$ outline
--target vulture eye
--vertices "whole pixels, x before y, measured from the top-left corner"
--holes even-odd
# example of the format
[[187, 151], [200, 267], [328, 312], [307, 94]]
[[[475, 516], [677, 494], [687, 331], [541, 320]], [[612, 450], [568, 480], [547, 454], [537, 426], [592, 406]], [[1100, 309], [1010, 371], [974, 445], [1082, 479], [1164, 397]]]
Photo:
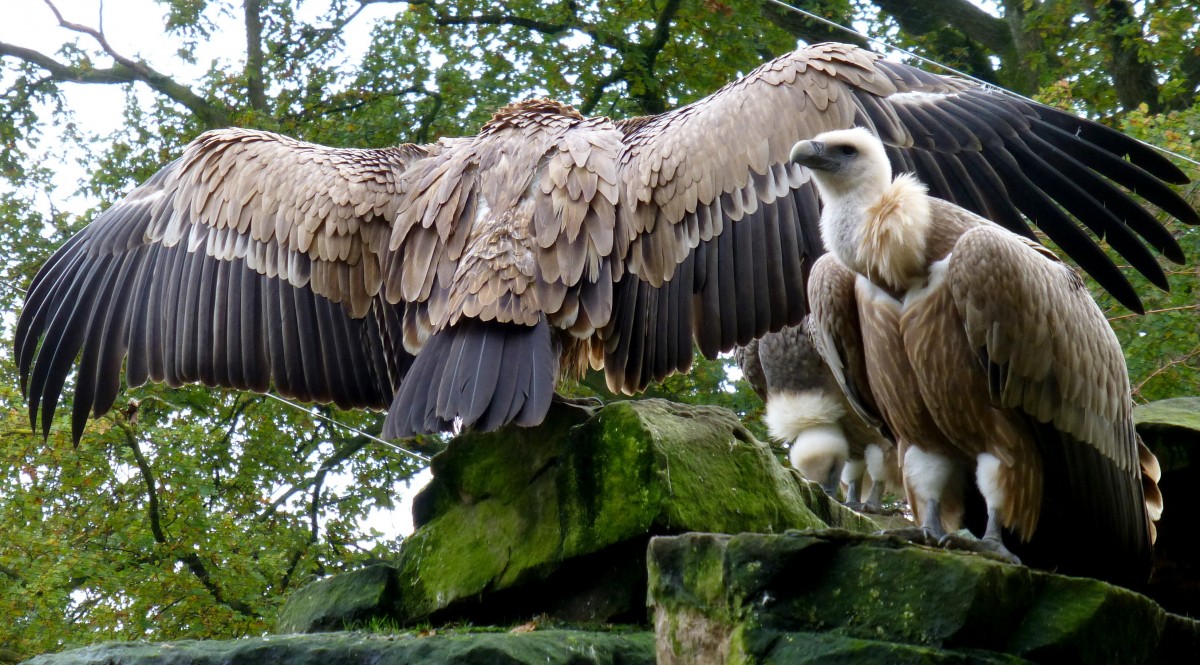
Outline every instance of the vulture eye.
[[845, 156], [851, 157], [856, 155], [858, 153], [857, 149], [853, 146], [849, 145], [844, 145], [840, 147], [840, 152]]

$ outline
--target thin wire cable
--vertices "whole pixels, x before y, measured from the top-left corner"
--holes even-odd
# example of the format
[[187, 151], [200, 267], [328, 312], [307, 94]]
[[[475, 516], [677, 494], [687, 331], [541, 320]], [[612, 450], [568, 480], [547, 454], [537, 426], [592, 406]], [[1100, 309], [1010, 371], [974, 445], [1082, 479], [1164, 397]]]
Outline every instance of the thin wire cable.
[[[904, 54], [931, 66], [934, 66], [976, 83], [988, 89], [1000, 91], [1031, 103], [1042, 104], [1036, 100], [988, 82], [916, 53], [890, 43], [884, 40], [861, 33], [856, 30], [789, 4], [780, 0], [767, 0], [767, 2], [794, 12], [810, 19], [824, 24], [873, 43]], [[1162, 153], [1187, 162], [1200, 168], [1200, 161], [1163, 147], [1137, 138], [1131, 137], [1140, 143]]]
[[429, 464], [429, 457], [408, 449], [364, 431], [360, 429], [324, 415], [315, 410], [311, 410], [301, 405], [279, 396], [271, 393], [263, 393], [268, 397], [327, 422], [365, 437], [374, 442]]

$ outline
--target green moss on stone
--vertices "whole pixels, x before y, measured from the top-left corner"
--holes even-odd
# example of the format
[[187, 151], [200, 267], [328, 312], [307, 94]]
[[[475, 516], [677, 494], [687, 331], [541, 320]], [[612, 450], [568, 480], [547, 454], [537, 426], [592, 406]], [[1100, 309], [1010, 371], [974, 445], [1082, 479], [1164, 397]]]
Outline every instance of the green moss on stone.
[[521, 634], [453, 631], [427, 636], [412, 634], [378, 636], [355, 633], [330, 633], [318, 635], [295, 635], [223, 641], [182, 641], [162, 643], [111, 643], [37, 657], [27, 662], [36, 665], [230, 665], [237, 663], [286, 663], [290, 665], [357, 665], [363, 663], [382, 665], [585, 665], [652, 665], [654, 661], [654, 642], [652, 633], [619, 633], [549, 630]]
[[395, 568], [387, 565], [376, 565], [313, 582], [292, 595], [277, 620], [276, 633], [291, 633], [343, 630], [348, 623], [366, 621], [389, 613], [396, 595]]
[[746, 661], [762, 665], [808, 665], [842, 663], [861, 665], [1016, 665], [1031, 662], [1012, 655], [975, 650], [952, 650], [892, 642], [856, 638], [827, 633], [762, 631], [757, 634]]
[[1164, 631], [1166, 614], [1141, 595], [1091, 579], [1047, 576], [1042, 576], [1040, 592], [1011, 639], [1009, 650], [1040, 662], [1073, 663], [1121, 662], [1126, 663], [1157, 663], [1158, 642]]
[[[414, 514], [419, 528], [404, 544], [396, 564], [398, 597], [393, 618], [405, 625], [434, 616], [456, 616], [453, 607], [486, 604], [492, 595], [524, 587], [544, 587], [564, 581], [578, 585], [583, 602], [548, 600], [545, 606], [580, 609], [590, 605], [620, 614], [619, 608], [586, 585], [586, 572], [571, 564], [609, 551], [624, 556], [636, 552], [625, 564], [644, 574], [644, 545], [653, 534], [699, 531], [732, 533], [769, 532], [824, 526], [827, 519], [867, 533], [877, 528], [873, 522], [837, 505], [778, 462], [766, 445], [753, 438], [731, 411], [714, 407], [681, 405], [659, 400], [615, 402], [592, 414], [556, 403], [543, 425], [536, 428], [511, 427], [489, 434], [470, 433], [456, 438], [433, 462], [434, 479], [418, 498]], [[604, 579], [633, 579], [616, 569]], [[639, 603], [624, 612], [645, 612]]]
[[[729, 639], [722, 645], [732, 662], [860, 662], [849, 655], [856, 639], [868, 650], [861, 662], [1017, 662], [1021, 659], [1047, 663], [1129, 663], [1184, 662], [1194, 658], [1200, 643], [1200, 622], [1169, 615], [1146, 597], [1099, 581], [1054, 575], [973, 555], [913, 546], [889, 538], [866, 536], [835, 530], [772, 535], [744, 534], [733, 536], [694, 534], [654, 539], [651, 546], [652, 599], [657, 615], [677, 613], [727, 617]], [[852, 640], [829, 653], [808, 654], [806, 646], [790, 646], [774, 661], [778, 640], [816, 633]], [[702, 564], [704, 571], [717, 568], [707, 557], [721, 557], [726, 588], [723, 599], [708, 591], [709, 578], [676, 568]], [[906, 645], [889, 661], [889, 645]], [[671, 617], [662, 617], [655, 626], [672, 626]], [[684, 653], [695, 649], [682, 641], [676, 648]]]
[[1200, 397], [1182, 397], [1162, 400], [1138, 406], [1134, 409], [1134, 420], [1139, 429], [1146, 426], [1156, 426], [1186, 429], [1200, 436]]

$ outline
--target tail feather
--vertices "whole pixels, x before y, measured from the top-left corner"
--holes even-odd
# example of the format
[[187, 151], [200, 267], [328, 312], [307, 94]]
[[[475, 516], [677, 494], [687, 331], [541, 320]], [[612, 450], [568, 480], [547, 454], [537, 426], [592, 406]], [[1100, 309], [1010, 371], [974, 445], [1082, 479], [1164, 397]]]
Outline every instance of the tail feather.
[[1043, 459], [1045, 474], [1041, 511], [1036, 532], [1028, 543], [1019, 543], [1016, 538], [1007, 540], [1013, 552], [1029, 565], [1067, 574], [1094, 577], [1135, 589], [1143, 587], [1150, 574], [1152, 555], [1152, 525], [1143, 488], [1146, 479], [1141, 471], [1125, 470], [1092, 446], [1054, 429], [1052, 425], [1030, 421]]
[[450, 430], [458, 419], [463, 428], [490, 431], [512, 422], [526, 427], [541, 423], [549, 408], [559, 367], [559, 355], [548, 325], [544, 320], [533, 326], [480, 321], [471, 319], [433, 334], [417, 356], [390, 407], [383, 429], [385, 437], [396, 438]]
[[1151, 545], [1156, 541], [1157, 533], [1156, 523], [1161, 517], [1163, 510], [1163, 499], [1158, 483], [1161, 479], [1161, 468], [1156, 457], [1138, 436], [1139, 456], [1139, 462], [1144, 499], [1150, 534]]

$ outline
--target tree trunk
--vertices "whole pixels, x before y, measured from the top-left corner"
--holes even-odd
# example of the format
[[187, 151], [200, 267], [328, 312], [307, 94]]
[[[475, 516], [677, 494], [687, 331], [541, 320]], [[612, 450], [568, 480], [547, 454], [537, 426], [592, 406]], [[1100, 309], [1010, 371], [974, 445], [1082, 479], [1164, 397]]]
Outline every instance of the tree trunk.
[[261, 0], [243, 0], [247, 47], [247, 55], [244, 75], [246, 82], [248, 100], [250, 107], [256, 111], [265, 112], [269, 111], [264, 86], [264, 57], [262, 31], [263, 27]]

